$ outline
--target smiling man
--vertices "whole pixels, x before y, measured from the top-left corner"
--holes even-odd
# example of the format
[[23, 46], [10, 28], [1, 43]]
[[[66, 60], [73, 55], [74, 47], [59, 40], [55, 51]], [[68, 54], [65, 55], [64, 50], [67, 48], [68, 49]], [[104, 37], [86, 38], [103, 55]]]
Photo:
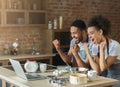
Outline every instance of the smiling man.
[[60, 43], [58, 39], [57, 41], [57, 39], [53, 41], [53, 43], [57, 51], [62, 59], [66, 64], [71, 64], [72, 62], [72, 66], [88, 67], [89, 67], [88, 60], [86, 60], [86, 54], [84, 49], [84, 45], [83, 44], [87, 42], [90, 43], [89, 39], [88, 41], [87, 32], [86, 26], [84, 22], [85, 21], [80, 20], [76, 20], [71, 24], [70, 31], [72, 39], [70, 43], [70, 48], [67, 55], [63, 53], [61, 49], [60, 48]]

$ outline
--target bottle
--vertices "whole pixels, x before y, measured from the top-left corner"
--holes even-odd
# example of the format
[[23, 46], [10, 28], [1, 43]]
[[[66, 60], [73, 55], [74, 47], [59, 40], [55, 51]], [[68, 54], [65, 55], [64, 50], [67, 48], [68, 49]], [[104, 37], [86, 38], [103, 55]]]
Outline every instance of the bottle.
[[12, 8], [12, 4], [11, 0], [8, 0], [7, 4], [8, 2], [8, 4], [7, 8], [10, 9]]
[[26, 72], [31, 73], [33, 73], [37, 71], [38, 69], [38, 64], [35, 60], [34, 58], [28, 58], [25, 64], [24, 63], [24, 67], [26, 71]]
[[37, 10], [37, 4], [35, 3], [33, 3], [33, 10]]
[[52, 22], [50, 20], [48, 23], [48, 29], [52, 29]]
[[13, 2], [13, 7], [14, 9], [18, 9], [18, 5], [17, 2]]
[[7, 55], [9, 54], [9, 43], [5, 43], [7, 44], [4, 44], [4, 54]]
[[63, 16], [59, 16], [59, 29], [62, 29], [63, 25]]
[[22, 9], [23, 8], [22, 4], [23, 6], [22, 0], [18, 0], [17, 2], [18, 6], [18, 9]]
[[54, 29], [57, 29], [57, 19], [55, 17], [54, 22]]

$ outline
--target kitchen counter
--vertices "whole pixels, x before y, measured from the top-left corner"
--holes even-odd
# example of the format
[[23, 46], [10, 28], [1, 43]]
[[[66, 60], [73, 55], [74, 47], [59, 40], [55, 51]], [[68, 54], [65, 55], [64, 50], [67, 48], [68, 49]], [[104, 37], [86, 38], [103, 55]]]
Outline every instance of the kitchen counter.
[[34, 58], [39, 60], [44, 59], [48, 59], [50, 64], [52, 64], [52, 57], [56, 55], [54, 54], [42, 54], [38, 55], [24, 54], [21, 54], [17, 55], [0, 55], [0, 63], [3, 65], [8, 65], [9, 59], [11, 58], [12, 59], [21, 60], [19, 61], [24, 61], [28, 58]]
[[[0, 72], [1, 70], [0, 75], [0, 79], [2, 79], [2, 87], [6, 87], [6, 82], [10, 83], [10, 87], [53, 87], [53, 85], [49, 84], [48, 79], [40, 80], [28, 81], [21, 78], [16, 75], [14, 71], [1, 67], [0, 68]], [[95, 81], [89, 81], [85, 84], [81, 85], [73, 85], [68, 82], [65, 86], [66, 87], [113, 87], [111, 86], [118, 83], [118, 80], [108, 78], [99, 76], [98, 75]], [[41, 73], [39, 74], [46, 75], [50, 75], [53, 73], [51, 72], [47, 72], [45, 73]], [[66, 74], [65, 75], [66, 77]]]

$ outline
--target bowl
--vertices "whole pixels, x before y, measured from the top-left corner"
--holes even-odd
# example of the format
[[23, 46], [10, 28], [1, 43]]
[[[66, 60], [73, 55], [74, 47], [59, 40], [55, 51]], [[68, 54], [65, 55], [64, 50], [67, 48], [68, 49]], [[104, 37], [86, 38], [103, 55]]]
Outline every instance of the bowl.
[[87, 72], [89, 69], [88, 68], [80, 67], [78, 68], [78, 72], [83, 73], [87, 73]]

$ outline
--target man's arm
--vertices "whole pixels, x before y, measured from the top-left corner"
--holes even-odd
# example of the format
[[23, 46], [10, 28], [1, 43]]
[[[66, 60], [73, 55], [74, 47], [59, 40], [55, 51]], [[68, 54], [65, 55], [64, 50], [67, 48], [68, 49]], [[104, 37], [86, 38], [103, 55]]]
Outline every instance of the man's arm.
[[58, 40], [54, 40], [53, 43], [53, 44], [55, 47], [58, 53], [62, 59], [65, 63], [70, 63], [72, 55], [71, 51], [69, 50], [67, 55], [64, 53], [63, 52], [60, 48], [60, 42]]
[[78, 54], [78, 52], [80, 49], [76, 43], [72, 48], [71, 46], [71, 49], [75, 59], [78, 66], [83, 67], [89, 68], [89, 66], [88, 62], [84, 62]]

